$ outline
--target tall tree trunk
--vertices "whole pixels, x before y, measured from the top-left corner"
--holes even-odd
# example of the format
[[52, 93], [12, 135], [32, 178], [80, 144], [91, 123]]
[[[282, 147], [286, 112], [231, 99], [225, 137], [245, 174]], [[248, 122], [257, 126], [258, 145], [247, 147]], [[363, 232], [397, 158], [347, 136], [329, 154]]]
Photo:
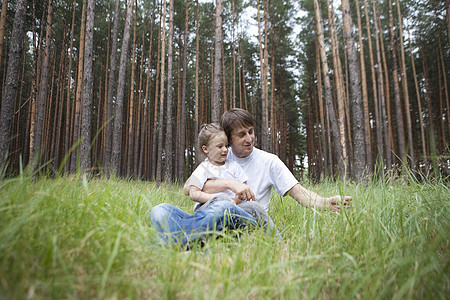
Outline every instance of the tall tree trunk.
[[111, 163], [112, 141], [112, 134], [114, 126], [113, 118], [114, 104], [113, 99], [115, 94], [115, 90], [116, 82], [115, 77], [117, 61], [116, 58], [118, 45], [117, 45], [119, 25], [120, 11], [120, 0], [116, 0], [115, 3], [114, 21], [112, 35], [112, 42], [110, 58], [110, 62], [108, 82], [108, 88], [107, 93], [108, 101], [107, 99], [106, 120], [107, 123], [105, 127], [105, 155], [103, 163], [105, 170], [105, 174], [109, 177], [111, 173]]
[[[196, 0], [196, 47], [195, 78], [195, 100], [194, 123], [194, 146], [196, 143], [198, 138], [199, 124], [199, 58], [200, 56], [199, 49], [199, 2], [200, 1]], [[196, 145], [195, 147], [195, 161], [196, 161], [195, 165], [199, 164], [200, 156], [200, 150]]]
[[3, 52], [4, 38], [6, 20], [8, 4], [8, 0], [3, 0], [1, 13], [0, 18], [0, 68], [1, 66]]
[[49, 62], [50, 51], [51, 35], [52, 26], [53, 4], [53, 0], [49, 0], [47, 14], [47, 21], [45, 41], [44, 57], [43, 59], [41, 76], [40, 85], [40, 89], [37, 114], [35, 135], [34, 144], [34, 152], [32, 158], [36, 157], [39, 160], [41, 154], [43, 142], [44, 118], [47, 97], [48, 89]]
[[22, 52], [23, 42], [25, 31], [25, 25], [27, 4], [27, 0], [18, 0], [14, 19], [12, 32], [10, 40], [7, 75], [2, 97], [2, 104], [0, 114], [0, 169], [3, 169], [8, 162], [8, 149], [12, 140], [11, 134], [14, 111], [14, 104], [17, 93], [20, 63]]
[[330, 82], [328, 65], [324, 45], [324, 39], [323, 28], [318, 0], [314, 0], [314, 5], [316, 24], [316, 35], [318, 39], [321, 60], [322, 66], [322, 70], [324, 79], [325, 93], [329, 119], [331, 124], [331, 131], [333, 135], [333, 139], [336, 147], [334, 147], [337, 159], [338, 170], [339, 174], [342, 178], [346, 178], [346, 172], [343, 154], [343, 147], [341, 143], [337, 121], [333, 105], [331, 86]]
[[185, 22], [183, 48], [183, 57], [182, 70], [183, 68], [182, 81], [181, 110], [179, 118], [180, 120], [180, 124], [179, 133], [180, 133], [178, 146], [179, 152], [177, 153], [178, 165], [178, 171], [177, 178], [180, 182], [184, 181], [185, 167], [186, 131], [186, 100], [187, 78], [187, 61], [188, 37], [189, 15], [188, 10], [190, 1], [186, 0], [185, 11]]
[[364, 10], [366, 18], [367, 37], [368, 41], [369, 51], [370, 66], [372, 83], [373, 97], [375, 112], [375, 124], [376, 128], [377, 148], [378, 156], [377, 160], [383, 160], [383, 132], [382, 134], [383, 123], [381, 119], [379, 104], [377, 85], [377, 80], [375, 70], [375, 66], [373, 54], [372, 39], [370, 20], [369, 17], [367, 1], [364, 0]]
[[[73, 49], [73, 42], [74, 38], [73, 38], [75, 31], [74, 32], [75, 20], [76, 4], [76, 0], [74, 0], [72, 10], [72, 18], [71, 29], [69, 35], [70, 43], [68, 51], [69, 62], [67, 80], [67, 91], [66, 100], [65, 129], [64, 150], [64, 154], [67, 155], [69, 151], [71, 136], [71, 126], [73, 125], [71, 122], [71, 97], [72, 75]], [[70, 170], [70, 159], [65, 164], [65, 168], [68, 173]]]
[[81, 143], [81, 165], [83, 170], [86, 171], [91, 167], [91, 155], [90, 151], [91, 135], [91, 112], [92, 108], [93, 86], [94, 77], [93, 74], [93, 45], [94, 23], [94, 18], [95, 0], [88, 0], [86, 15], [86, 26], [85, 43], [84, 60], [83, 83], [83, 104], [82, 113], [81, 134], [82, 138]]
[[396, 117], [397, 137], [399, 149], [400, 160], [404, 163], [406, 162], [406, 150], [404, 130], [403, 116], [403, 112], [400, 94], [400, 91], [398, 79], [398, 66], [396, 50], [396, 39], [393, 26], [392, 0], [388, 0], [389, 10], [389, 20], [390, 42], [390, 50], [392, 58], [392, 69], [393, 77], [394, 91], [396, 110]]
[[360, 71], [358, 61], [352, 30], [353, 24], [350, 12], [349, 0], [342, 0], [343, 20], [343, 30], [349, 61], [350, 84], [352, 95], [351, 100], [353, 117], [354, 151], [354, 158], [352, 172], [353, 178], [357, 180], [362, 179], [365, 173], [366, 163], [366, 149], [364, 135], [364, 116], [363, 103], [361, 93]]
[[406, 65], [405, 58], [404, 44], [403, 37], [403, 29], [401, 12], [400, 7], [400, 2], [397, 0], [396, 3], [397, 7], [398, 21], [399, 34], [400, 42], [400, 48], [401, 60], [400, 60], [402, 84], [404, 98], [405, 104], [406, 124], [408, 140], [411, 165], [412, 169], [416, 169], [416, 164], [414, 152], [415, 148], [413, 142], [413, 137], [412, 126], [413, 126], [411, 118], [410, 106], [409, 101], [409, 94], [408, 90]]
[[221, 102], [221, 92], [222, 68], [221, 64], [222, 60], [223, 35], [222, 30], [222, 0], [216, 0], [216, 5], [215, 28], [215, 42], [214, 65], [214, 88], [212, 105], [211, 116], [211, 122], [220, 122]]
[[131, 169], [132, 165], [133, 151], [132, 152], [133, 146], [133, 141], [135, 141], [134, 134], [134, 113], [135, 91], [135, 87], [136, 83], [135, 81], [136, 59], [136, 38], [137, 16], [137, 0], [128, 0], [131, 1], [135, 1], [136, 6], [134, 15], [133, 32], [133, 42], [131, 48], [132, 54], [132, 58], [130, 86], [129, 111], [128, 109], [128, 135], [127, 158], [126, 162], [127, 170], [127, 174], [126, 172], [128, 178], [133, 174]]
[[[80, 41], [78, 62], [78, 66], [76, 86], [75, 106], [74, 110], [73, 133], [73, 142], [77, 143], [80, 136], [80, 131], [79, 133], [81, 119], [82, 93], [82, 80], [84, 65], [84, 57], [85, 35], [86, 6], [87, 0], [83, 0], [82, 13], [81, 25], [80, 34]], [[77, 167], [78, 155], [78, 151], [74, 150], [71, 155], [70, 173], [75, 173]]]
[[[62, 121], [64, 102], [64, 88], [65, 88], [63, 84], [58, 86], [59, 95], [57, 96], [58, 102], [57, 107], [59, 111], [54, 119], [57, 120], [56, 126], [55, 141], [53, 160], [53, 165], [54, 171], [58, 169], [60, 161], [59, 157], [60, 155], [60, 150], [62, 138], [61, 135], [62, 125]], [[62, 79], [65, 77], [66, 71], [65, 67], [66, 65], [66, 57], [65, 59], [67, 49], [66, 46], [66, 36], [67, 34], [66, 30], [66, 26], [64, 26], [63, 40], [61, 50], [60, 65], [59, 69], [60, 69], [58, 77], [58, 82], [66, 82]]]
[[447, 27], [447, 31], [449, 42], [450, 40], [450, 0], [446, 0], [445, 6], [446, 10], [446, 15]]
[[[260, 61], [261, 87], [261, 114], [262, 118], [261, 123], [261, 148], [267, 151], [267, 146], [268, 142], [267, 137], [267, 117], [266, 112], [267, 108], [266, 81], [267, 79], [266, 74], [266, 68], [267, 64], [265, 60], [266, 57], [265, 54], [266, 49], [264, 49], [263, 44], [264, 43], [263, 39], [261, 26], [260, 7], [260, 0], [257, 0], [257, 12], [258, 34], [259, 49]], [[263, 18], [265, 18], [265, 8], [264, 10], [264, 14]]]
[[[329, 25], [331, 45], [332, 56], [333, 60], [335, 85], [337, 102], [338, 106], [338, 125], [343, 156], [346, 169], [347, 171], [349, 164], [347, 146], [348, 145], [347, 134], [345, 129], [346, 121], [346, 110], [345, 106], [346, 99], [342, 66], [339, 53], [339, 48], [335, 23], [334, 9], [334, 5], [332, 0], [327, 0], [327, 9], [329, 20]], [[351, 137], [351, 132], [348, 132], [348, 136]]]
[[[373, 173], [372, 151], [371, 132], [368, 94], [367, 85], [366, 71], [364, 51], [364, 46], [362, 38], [363, 32], [362, 33], [361, 17], [360, 6], [357, 1], [356, 13], [357, 11], [358, 29], [359, 35], [360, 55], [361, 77], [361, 83], [363, 103], [364, 113], [364, 132], [366, 151], [366, 163], [369, 173]], [[368, 36], [369, 40], [372, 37]]]
[[[450, 139], [450, 111], [449, 94], [447, 80], [447, 72], [446, 70], [442, 47], [440, 37], [438, 37], [438, 46], [440, 57], [439, 55], [439, 60], [442, 70], [443, 85], [444, 91], [445, 100], [446, 108], [445, 118], [447, 121], [447, 129]], [[444, 124], [443, 126], [443, 130], [445, 128]], [[445, 133], [444, 135], [444, 140], [445, 138]], [[442, 119], [443, 123], [444, 119]]]
[[174, 16], [174, 0], [169, 0], [169, 22], [168, 45], [168, 62], [167, 75], [168, 79], [167, 92], [167, 109], [166, 118], [165, 153], [165, 171], [164, 180], [169, 183], [173, 181], [173, 161], [174, 157], [173, 152], [173, 114], [172, 110], [173, 104], [173, 54]]
[[152, 176], [155, 181], [156, 179], [157, 161], [162, 158], [157, 156], [159, 153], [157, 149], [163, 147], [157, 143], [158, 137], [157, 138], [158, 132], [158, 114], [159, 90], [160, 86], [159, 81], [162, 77], [160, 76], [161, 70], [161, 51], [162, 29], [163, 23], [162, 19], [166, 16], [162, 13], [160, 13], [160, 25], [158, 37], [157, 54], [157, 68], [156, 72], [155, 93], [154, 107], [153, 128], [153, 132], [152, 155]]
[[114, 125], [112, 147], [111, 166], [116, 175], [119, 175], [121, 162], [120, 159], [121, 155], [122, 127], [123, 102], [125, 86], [126, 65], [128, 57], [129, 43], [130, 36], [131, 18], [133, 14], [133, 0], [128, 0], [126, 18], [125, 22], [120, 62], [119, 69], [119, 75], [117, 89], [117, 95], [115, 108]]
[[[413, 75], [415, 86], [416, 97], [418, 109], [418, 114], [420, 126], [421, 135], [422, 153], [425, 166], [425, 168], [428, 168], [428, 163], [426, 147], [425, 131], [424, 128], [423, 115], [421, 101], [420, 91], [418, 82], [417, 78], [417, 74], [415, 64], [412, 47], [411, 43], [411, 39], [409, 38], [408, 43], [409, 41], [409, 46], [410, 52], [411, 62], [413, 73]], [[411, 36], [408, 28], [408, 36], [410, 37]]]
[[160, 85], [160, 103], [159, 120], [158, 145], [158, 158], [156, 172], [156, 181], [158, 184], [162, 182], [162, 166], [163, 148], [164, 112], [164, 96], [165, 74], [165, 47], [166, 25], [166, 0], [163, 0], [164, 3], [162, 13], [162, 20], [161, 25], [162, 23], [161, 40], [161, 62]]
[[[381, 33], [378, 26], [379, 22], [376, 4], [374, 0], [373, 3], [374, 21], [375, 27], [374, 32], [376, 39], [377, 67], [378, 65], [377, 71], [378, 81], [377, 79], [378, 86], [378, 90], [380, 110], [380, 114], [382, 117], [382, 124], [384, 141], [386, 165], [389, 171], [392, 167], [390, 140], [389, 138], [390, 136], [389, 123], [388, 112], [386, 109], [386, 99], [385, 95], [384, 82], [384, 73], [386, 73], [384, 69], [385, 64], [382, 63], [382, 52], [381, 43], [380, 39]], [[380, 152], [384, 150], [379, 149]]]
[[321, 128], [320, 132], [319, 132], [322, 143], [322, 149], [323, 157], [325, 168], [323, 168], [323, 175], [326, 175], [327, 173], [326, 169], [328, 168], [327, 150], [326, 147], [326, 135], [327, 133], [325, 125], [324, 105], [323, 102], [322, 83], [322, 79], [320, 63], [320, 51], [319, 46], [317, 38], [315, 43], [316, 57], [316, 66], [317, 88], [317, 94], [319, 109], [320, 128]]
[[143, 102], [144, 98], [143, 91], [143, 82], [144, 62], [145, 58], [144, 56], [145, 48], [144, 43], [145, 45], [145, 30], [142, 30], [141, 51], [139, 71], [138, 101], [138, 107], [136, 129], [136, 134], [135, 136], [136, 140], [134, 148], [134, 170], [133, 175], [136, 179], [137, 174], [138, 176], [139, 167], [142, 166], [142, 160], [139, 156], [140, 152], [140, 145], [144, 143], [145, 135], [143, 139], [141, 135], [140, 135], [142, 127], [141, 125], [143, 120], [142, 119], [144, 112], [142, 111], [143, 107]]
[[141, 132], [141, 138], [140, 159], [141, 163], [139, 166], [138, 177], [142, 179], [144, 166], [147, 164], [142, 163], [148, 159], [149, 159], [149, 155], [145, 155], [145, 160], [143, 159], [145, 150], [146, 142], [146, 138], [150, 141], [152, 132], [148, 131], [146, 134], [146, 129], [151, 127], [147, 126], [147, 124], [150, 124], [150, 104], [149, 106], [151, 96], [150, 93], [152, 68], [153, 38], [153, 29], [155, 21], [155, 15], [156, 1], [154, 0], [153, 2], [150, 32], [149, 46], [148, 63], [146, 82], [146, 86], [144, 108], [144, 113]]

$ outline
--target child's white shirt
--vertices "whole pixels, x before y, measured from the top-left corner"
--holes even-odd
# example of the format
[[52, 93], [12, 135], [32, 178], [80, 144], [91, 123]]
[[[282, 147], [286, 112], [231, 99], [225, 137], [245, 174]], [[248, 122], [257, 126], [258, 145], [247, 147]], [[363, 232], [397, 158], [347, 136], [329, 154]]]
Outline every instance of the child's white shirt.
[[[201, 190], [202, 190], [204, 185], [207, 180], [212, 179], [233, 179], [243, 183], [247, 181], [248, 177], [242, 168], [236, 162], [227, 159], [224, 165], [218, 166], [214, 165], [206, 158], [194, 171], [191, 176], [189, 182], [189, 186], [195, 186]], [[213, 195], [222, 195], [231, 198], [235, 198], [235, 193], [228, 189]]]

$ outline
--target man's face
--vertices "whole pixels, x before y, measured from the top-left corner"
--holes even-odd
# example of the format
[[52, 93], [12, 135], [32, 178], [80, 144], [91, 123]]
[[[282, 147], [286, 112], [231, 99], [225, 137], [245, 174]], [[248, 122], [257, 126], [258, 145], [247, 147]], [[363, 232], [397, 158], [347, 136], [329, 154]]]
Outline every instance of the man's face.
[[254, 127], [238, 127], [233, 130], [231, 136], [231, 145], [233, 152], [238, 158], [242, 158], [246, 157], [252, 153], [254, 144], [255, 137], [254, 132]]

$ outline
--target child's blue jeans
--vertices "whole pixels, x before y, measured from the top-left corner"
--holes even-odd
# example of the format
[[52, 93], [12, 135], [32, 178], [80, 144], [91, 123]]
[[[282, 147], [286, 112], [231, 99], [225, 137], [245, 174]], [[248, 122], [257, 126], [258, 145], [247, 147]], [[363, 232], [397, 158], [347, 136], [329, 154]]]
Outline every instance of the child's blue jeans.
[[150, 214], [152, 226], [157, 230], [161, 239], [165, 242], [169, 242], [180, 243], [184, 245], [191, 241], [194, 241], [215, 231], [222, 231], [225, 227], [232, 229], [244, 228], [250, 225], [257, 226], [255, 218], [234, 204], [228, 201], [217, 201], [212, 205], [205, 209], [194, 212], [192, 215], [170, 204], [163, 203], [153, 207]]

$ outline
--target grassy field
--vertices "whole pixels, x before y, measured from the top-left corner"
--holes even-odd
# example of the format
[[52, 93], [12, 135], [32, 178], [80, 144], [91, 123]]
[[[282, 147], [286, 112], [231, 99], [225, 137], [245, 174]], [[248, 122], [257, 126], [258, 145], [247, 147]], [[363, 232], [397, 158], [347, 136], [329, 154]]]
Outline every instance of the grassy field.
[[339, 214], [304, 208], [291, 199], [273, 195], [270, 213], [283, 237], [283, 242], [277, 244], [260, 230], [240, 235], [222, 234], [220, 238], [208, 240], [208, 251], [180, 251], [175, 248], [156, 247], [152, 242], [155, 233], [151, 227], [149, 213], [154, 205], [167, 201], [192, 213], [193, 205], [177, 185], [158, 187], [149, 182], [96, 179], [88, 181], [79, 177], [34, 180], [30, 177], [24, 175], [0, 181], [0, 299], [157, 299], [161, 298], [208, 299], [448, 299], [450, 292], [449, 244], [450, 238], [450, 189], [446, 183], [380, 182], [366, 184], [324, 183], [316, 186], [304, 185], [323, 195], [346, 194], [354, 197], [351, 208]]

